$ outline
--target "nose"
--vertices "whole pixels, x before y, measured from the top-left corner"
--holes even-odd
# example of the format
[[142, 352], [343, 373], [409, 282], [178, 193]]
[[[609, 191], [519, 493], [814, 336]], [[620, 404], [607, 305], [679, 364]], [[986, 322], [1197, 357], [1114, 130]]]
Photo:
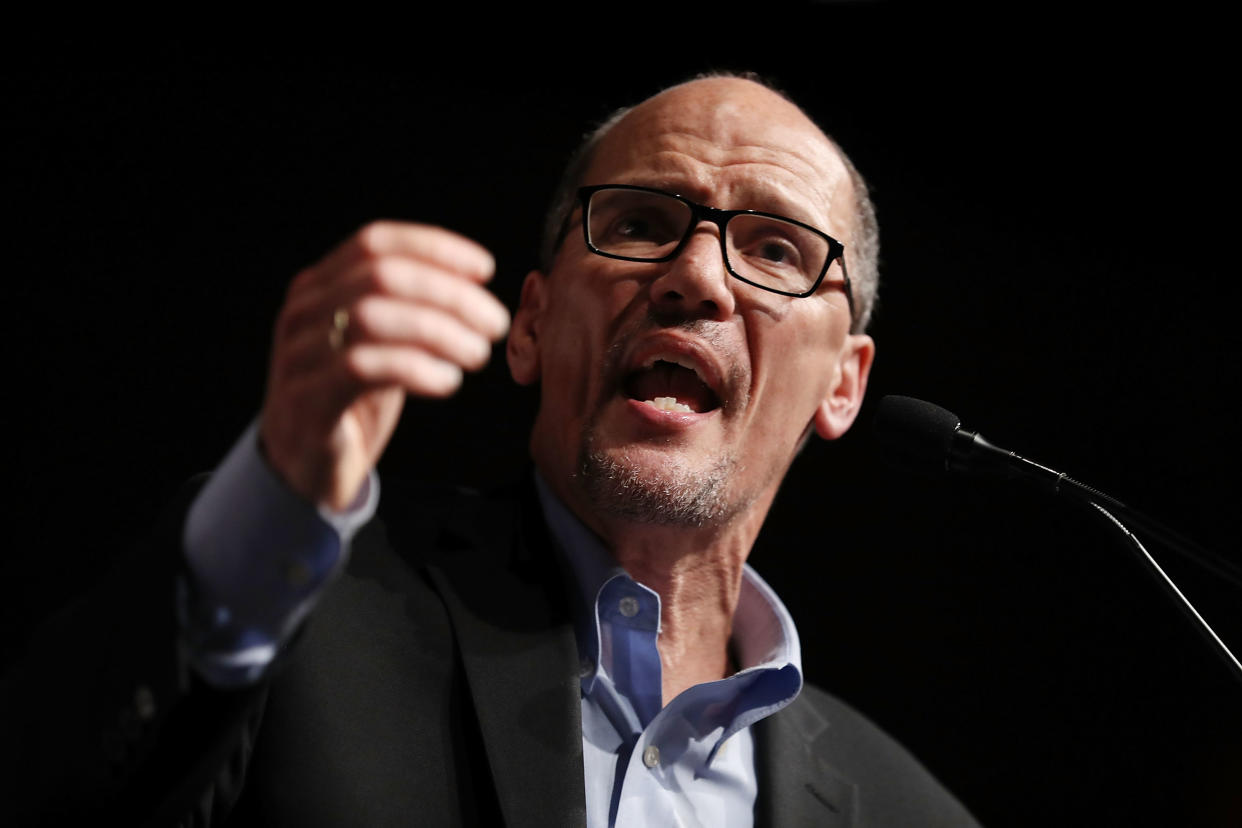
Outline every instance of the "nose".
[[651, 301], [657, 310], [675, 312], [690, 318], [726, 319], [733, 314], [735, 307], [732, 279], [726, 268], [718, 229], [711, 222], [702, 222], [675, 259], [660, 266], [663, 270], [650, 286]]

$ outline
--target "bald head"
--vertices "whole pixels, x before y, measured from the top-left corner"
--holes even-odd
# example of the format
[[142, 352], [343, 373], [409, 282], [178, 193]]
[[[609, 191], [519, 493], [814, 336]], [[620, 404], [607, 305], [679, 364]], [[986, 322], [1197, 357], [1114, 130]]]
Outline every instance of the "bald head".
[[[749, 77], [713, 76], [699, 78], [665, 89], [635, 106], [618, 110], [590, 134], [571, 159], [562, 178], [545, 223], [542, 263], [545, 272], [562, 240], [566, 220], [574, 208], [576, 190], [582, 185], [610, 183], [599, 178], [598, 159], [606, 154], [613, 169], [629, 157], [655, 159], [648, 183], [659, 187], [664, 172], [683, 181], [687, 172], [706, 178], [733, 165], [746, 164], [773, 171], [772, 187], [798, 192], [811, 200], [804, 215], [790, 215], [822, 228], [845, 245], [857, 312], [852, 329], [859, 333], [867, 327], [878, 286], [878, 229], [865, 182], [839, 147], [788, 97]], [[702, 146], [734, 146], [740, 150], [710, 157], [694, 171], [677, 169], [676, 154], [651, 145], [657, 137], [667, 135], [672, 125]], [[781, 212], [752, 202], [747, 208]]]

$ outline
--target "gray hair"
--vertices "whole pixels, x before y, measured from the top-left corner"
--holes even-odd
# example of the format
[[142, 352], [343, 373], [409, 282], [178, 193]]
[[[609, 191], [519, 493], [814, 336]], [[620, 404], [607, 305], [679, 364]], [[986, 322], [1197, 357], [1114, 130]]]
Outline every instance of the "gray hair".
[[[850, 179], [854, 196], [854, 232], [846, 253], [856, 309], [851, 331], [859, 334], [866, 330], [877, 301], [879, 278], [879, 231], [875, 208], [870, 196], [868, 185], [850, 159], [832, 137], [825, 132], [824, 136], [842, 160]], [[563, 240], [564, 227], [577, 202], [577, 191], [601, 141], [635, 107], [627, 106], [614, 111], [587, 135], [571, 156], [560, 179], [545, 218], [540, 253], [541, 266], [544, 272], [549, 272], [557, 249]], [[757, 83], [797, 106], [788, 95], [755, 73], [710, 72], [695, 76], [690, 81], [717, 78], [730, 78], [747, 80]]]

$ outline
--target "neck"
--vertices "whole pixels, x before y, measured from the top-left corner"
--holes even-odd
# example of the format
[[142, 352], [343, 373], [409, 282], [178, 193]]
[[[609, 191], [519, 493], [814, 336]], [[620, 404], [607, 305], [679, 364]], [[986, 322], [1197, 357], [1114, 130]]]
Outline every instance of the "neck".
[[612, 520], [601, 520], [596, 531], [602, 536], [618, 562], [632, 578], [659, 593], [661, 600], [661, 629], [658, 646], [661, 658], [663, 700], [665, 704], [689, 687], [704, 682], [717, 680], [731, 674], [729, 643], [741, 587], [743, 567], [765, 515], [770, 498], [759, 508], [752, 508], [723, 525], [712, 527], [671, 527]]

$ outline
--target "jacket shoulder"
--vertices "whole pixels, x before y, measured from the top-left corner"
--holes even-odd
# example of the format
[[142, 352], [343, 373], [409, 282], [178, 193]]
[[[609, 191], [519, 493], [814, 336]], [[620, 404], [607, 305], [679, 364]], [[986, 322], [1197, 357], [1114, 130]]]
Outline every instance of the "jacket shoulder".
[[812, 796], [839, 818], [838, 824], [858, 826], [974, 826], [978, 824], [965, 807], [902, 744], [848, 704], [812, 685], [806, 685], [795, 701], [774, 716], [758, 734], [762, 755], [774, 762], [760, 771], [774, 793], [784, 790], [787, 797]]

